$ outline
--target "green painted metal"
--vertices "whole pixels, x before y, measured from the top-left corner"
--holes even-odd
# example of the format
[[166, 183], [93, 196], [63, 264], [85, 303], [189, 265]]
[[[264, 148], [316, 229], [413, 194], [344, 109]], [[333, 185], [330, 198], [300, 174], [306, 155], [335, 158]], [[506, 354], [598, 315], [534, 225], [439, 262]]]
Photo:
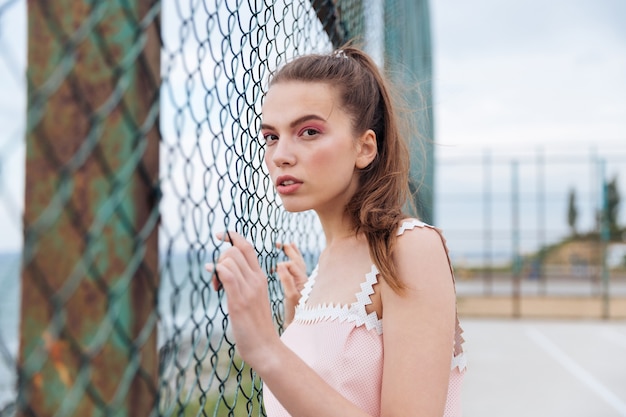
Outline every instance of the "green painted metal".
[[365, 27], [364, 25], [366, 14], [371, 12], [361, 1], [343, 2], [336, 0], [310, 0], [312, 6], [322, 26], [334, 48], [338, 48], [350, 41], [356, 41], [358, 46], [363, 42]]
[[26, 185], [20, 343], [18, 415], [59, 416], [130, 416], [149, 415], [157, 400], [156, 304], [158, 283], [157, 223], [158, 211], [155, 187], [158, 176], [158, 156], [159, 136], [157, 126], [160, 46], [158, 39], [159, 6], [140, 1], [108, 2], [60, 0], [28, 2], [28, 93]]
[[432, 52], [429, 5], [428, 0], [385, 0], [384, 9], [385, 18], [384, 53], [386, 70], [394, 77], [396, 84], [400, 87], [409, 108], [413, 114], [414, 136], [411, 141], [411, 188], [415, 196], [414, 201], [420, 218], [429, 223], [434, 223], [434, 130], [432, 100]]

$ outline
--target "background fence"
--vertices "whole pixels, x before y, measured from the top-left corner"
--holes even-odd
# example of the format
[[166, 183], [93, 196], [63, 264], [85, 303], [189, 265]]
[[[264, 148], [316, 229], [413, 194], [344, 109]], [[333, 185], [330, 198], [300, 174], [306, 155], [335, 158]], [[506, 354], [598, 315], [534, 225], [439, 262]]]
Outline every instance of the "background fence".
[[[263, 415], [261, 381], [236, 356], [222, 294], [213, 291], [203, 265], [217, 258], [223, 244], [214, 238], [214, 232], [234, 228], [255, 243], [263, 268], [268, 272], [273, 311], [280, 331], [282, 314], [281, 289], [271, 271], [280, 256], [272, 249], [277, 241], [297, 241], [312, 265], [324, 241], [310, 212], [294, 216], [283, 213], [262, 163], [263, 149], [257, 140], [260, 105], [269, 72], [296, 55], [329, 50], [355, 37], [406, 86], [419, 86], [419, 93], [410, 98], [425, 136], [430, 137], [430, 45], [427, 1], [388, 0], [352, 1], [331, 0], [250, 2], [236, 0], [155, 2], [128, 0], [97, 2], [7, 0], [0, 4], [0, 289], [0, 416], [138, 415]], [[432, 213], [432, 166], [425, 164], [412, 174], [427, 185], [421, 189], [420, 206], [427, 219]], [[391, 46], [396, 53], [384, 53]]]
[[519, 316], [626, 317], [626, 208], [623, 202], [626, 191], [626, 142], [622, 148], [579, 150], [546, 148], [508, 153], [494, 149], [471, 154], [445, 150], [439, 154], [437, 161], [437, 224], [444, 229], [450, 246], [456, 271], [461, 310], [464, 314]]

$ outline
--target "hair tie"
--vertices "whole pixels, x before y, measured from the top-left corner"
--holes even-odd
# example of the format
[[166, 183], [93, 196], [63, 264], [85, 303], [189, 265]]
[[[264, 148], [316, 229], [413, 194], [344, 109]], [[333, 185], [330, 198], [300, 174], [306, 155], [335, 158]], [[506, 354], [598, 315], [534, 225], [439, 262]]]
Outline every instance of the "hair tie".
[[333, 56], [339, 58], [343, 58], [347, 59], [349, 58], [342, 49], [338, 49], [333, 52]]

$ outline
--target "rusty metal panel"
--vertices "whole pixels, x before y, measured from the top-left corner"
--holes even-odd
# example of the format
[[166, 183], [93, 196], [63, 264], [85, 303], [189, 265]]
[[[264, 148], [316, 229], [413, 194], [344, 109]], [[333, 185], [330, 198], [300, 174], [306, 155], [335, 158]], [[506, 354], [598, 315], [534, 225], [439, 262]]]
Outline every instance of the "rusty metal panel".
[[18, 414], [23, 415], [104, 415], [127, 416], [149, 415], [157, 398], [156, 309], [158, 283], [158, 249], [157, 244], [158, 198], [157, 188], [158, 168], [159, 8], [140, 1], [114, 2], [94, 2], [63, 0], [52, 2], [28, 1], [28, 112], [21, 321]]

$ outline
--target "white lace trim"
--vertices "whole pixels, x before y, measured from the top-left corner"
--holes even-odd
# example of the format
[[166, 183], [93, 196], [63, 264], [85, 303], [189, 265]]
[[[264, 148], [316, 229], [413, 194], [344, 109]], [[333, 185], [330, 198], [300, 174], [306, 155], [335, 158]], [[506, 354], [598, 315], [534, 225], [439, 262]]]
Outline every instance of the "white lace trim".
[[467, 359], [464, 352], [463, 352], [456, 356], [453, 356], [451, 366], [451, 370], [454, 370], [457, 366], [459, 371], [459, 372], [463, 372], [467, 367]]
[[[361, 285], [361, 291], [355, 295], [358, 300], [350, 305], [330, 304], [324, 304], [312, 307], [306, 305], [316, 280], [318, 267], [313, 270], [301, 292], [301, 297], [295, 313], [294, 321], [306, 324], [328, 321], [352, 322], [357, 327], [364, 325], [367, 330], [375, 329], [378, 335], [383, 335], [382, 320], [378, 318], [376, 312], [366, 313], [366, 306], [372, 303], [370, 296], [374, 293], [373, 287], [378, 281], [377, 276], [379, 272], [375, 265], [371, 265], [371, 272], [366, 274], [366, 279]], [[398, 236], [417, 227], [426, 227], [437, 230], [435, 227], [416, 219], [404, 220], [397, 233]], [[467, 367], [467, 359], [465, 354], [462, 350], [457, 356], [452, 355], [451, 370], [458, 368], [459, 372], [463, 372]]]
[[402, 235], [405, 231], [414, 229], [416, 227], [428, 227], [433, 228], [433, 227], [423, 222], [416, 219], [410, 219], [408, 220], [404, 220], [397, 233], [398, 236]]
[[301, 323], [308, 324], [324, 321], [331, 321], [338, 320], [341, 322], [347, 322], [354, 323], [356, 327], [364, 325], [367, 330], [375, 329], [378, 335], [382, 335], [382, 320], [380, 320], [375, 312], [367, 313], [366, 306], [372, 303], [370, 295], [374, 293], [373, 286], [378, 282], [377, 278], [378, 270], [373, 264], [370, 271], [366, 276], [366, 280], [360, 285], [361, 291], [356, 294], [357, 301], [350, 305], [328, 304], [324, 304], [313, 307], [306, 306], [306, 302], [314, 285], [317, 274], [317, 267], [312, 273], [304, 287], [301, 293], [301, 298], [299, 304], [296, 308], [295, 316], [294, 320]]
[[316, 279], [318, 271], [318, 266], [316, 266], [308, 278], [306, 283], [301, 291], [301, 296], [297, 308], [304, 306], [309, 297]]

